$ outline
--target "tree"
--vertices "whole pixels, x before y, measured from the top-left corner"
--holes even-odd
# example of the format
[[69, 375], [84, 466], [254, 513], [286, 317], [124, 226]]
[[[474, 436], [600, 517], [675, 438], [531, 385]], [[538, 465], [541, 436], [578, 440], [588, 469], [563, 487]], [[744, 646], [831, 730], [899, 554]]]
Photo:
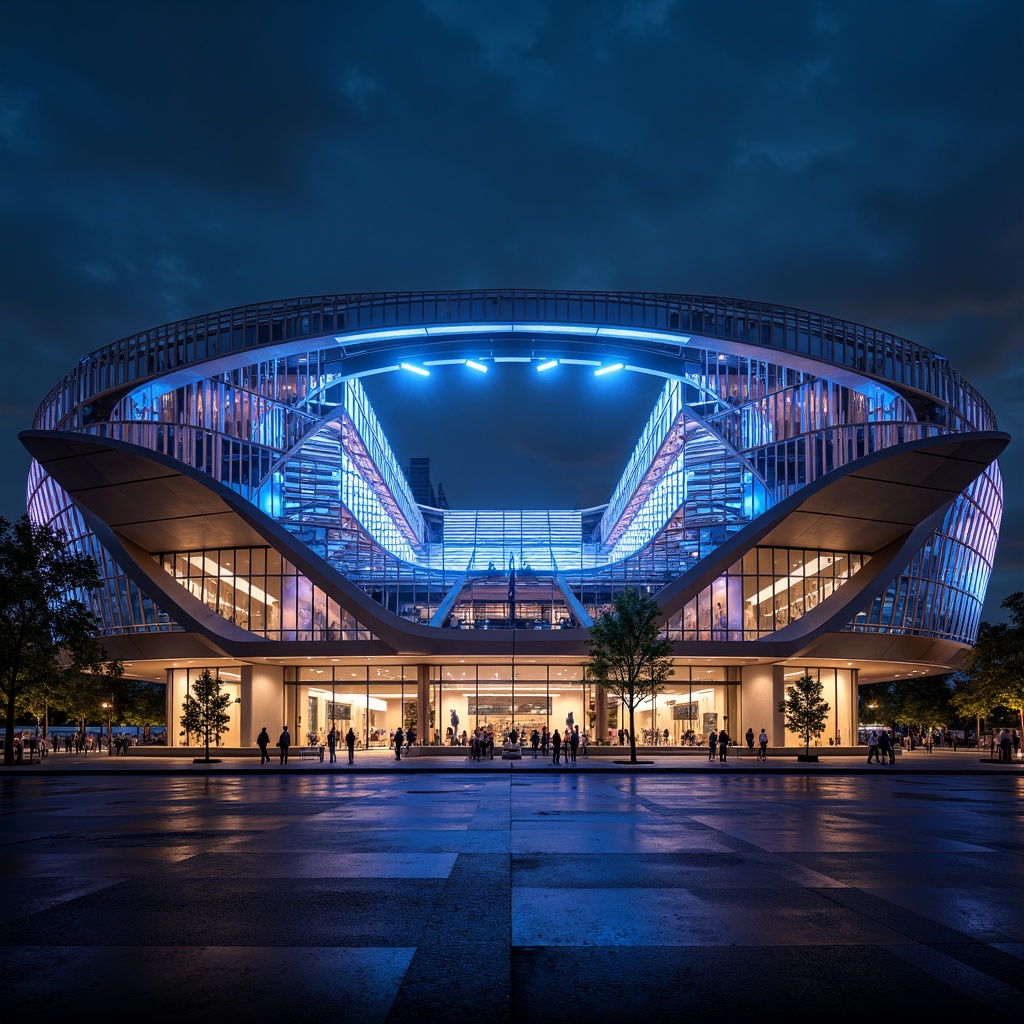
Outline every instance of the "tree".
[[785, 698], [779, 702], [778, 711], [784, 714], [786, 727], [791, 731], [803, 737], [805, 742], [805, 757], [809, 754], [810, 735], [822, 732], [831, 706], [822, 699], [823, 684], [809, 674], [804, 674], [789, 690]]
[[[119, 683], [123, 673], [123, 665], [117, 661], [103, 665], [94, 662], [86, 666], [66, 665], [61, 669], [55, 699], [71, 720], [78, 722], [83, 730], [89, 720], [105, 722], [107, 716], [103, 704], [111, 700], [114, 690]], [[103, 655], [102, 648], [98, 645], [93, 657], [100, 660]]]
[[181, 732], [185, 737], [195, 734], [203, 738], [205, 746], [205, 761], [210, 762], [210, 747], [211, 739], [218, 743], [221, 735], [228, 730], [230, 719], [227, 709], [233, 699], [227, 694], [221, 693], [221, 684], [219, 678], [213, 677], [208, 669], [204, 669], [201, 675], [191, 684], [190, 692], [186, 693], [183, 705], [182, 728]]
[[637, 706], [663, 690], [665, 680], [674, 673], [671, 664], [673, 649], [671, 641], [660, 636], [662, 613], [657, 601], [633, 588], [616, 594], [613, 612], [604, 612], [592, 626], [586, 642], [590, 650], [589, 669], [595, 684], [618, 696], [621, 706], [627, 707], [629, 718], [630, 763], [637, 763], [635, 738], [634, 715]]
[[14, 736], [16, 715], [23, 710], [31, 688], [59, 673], [61, 664], [81, 666], [93, 663], [101, 649], [95, 638], [95, 622], [83, 598], [99, 585], [99, 572], [94, 559], [77, 553], [60, 531], [46, 524], [34, 525], [25, 514], [13, 523], [0, 516], [0, 690], [6, 714], [5, 766], [14, 764]]
[[114, 691], [115, 720], [118, 725], [137, 726], [141, 727], [166, 725], [166, 688], [163, 684], [133, 679], [122, 679], [118, 688]]
[[900, 720], [902, 713], [902, 702], [898, 688], [893, 681], [867, 684], [858, 687], [858, 725], [872, 725], [886, 723], [893, 725]]
[[939, 726], [951, 726], [958, 716], [951, 702], [952, 690], [949, 676], [900, 679], [882, 683], [867, 684], [859, 688], [858, 722], [862, 725], [885, 723], [895, 729], [900, 725], [930, 730]]
[[974, 649], [968, 654], [962, 675], [967, 689], [980, 702], [989, 704], [985, 714], [990, 714], [997, 708], [1006, 708], [1016, 713], [1020, 728], [1024, 732], [1024, 591], [1018, 591], [1010, 596], [1000, 605], [1010, 611], [1010, 622], [990, 626], [983, 622]]
[[921, 732], [930, 732], [939, 727], [951, 726], [956, 716], [951, 703], [952, 690], [947, 675], [937, 677], [921, 677], [899, 681], [895, 684], [901, 695], [902, 712], [900, 720], [902, 724], [913, 727], [920, 727]]
[[963, 670], [958, 674], [952, 700], [959, 713], [987, 717], [999, 708], [1015, 711], [1024, 732], [1024, 592], [1018, 591], [1007, 597], [1000, 606], [1009, 611], [1009, 623], [994, 624], [982, 623], [976, 644], [966, 657]]

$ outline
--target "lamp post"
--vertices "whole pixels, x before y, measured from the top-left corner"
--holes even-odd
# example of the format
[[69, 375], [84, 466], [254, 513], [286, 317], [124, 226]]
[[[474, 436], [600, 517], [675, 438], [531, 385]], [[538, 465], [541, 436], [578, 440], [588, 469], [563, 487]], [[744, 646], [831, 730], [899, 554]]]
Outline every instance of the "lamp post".
[[103, 702], [101, 706], [107, 711], [107, 717], [108, 756], [113, 755], [112, 730], [112, 717], [113, 703], [111, 698], [111, 701]]

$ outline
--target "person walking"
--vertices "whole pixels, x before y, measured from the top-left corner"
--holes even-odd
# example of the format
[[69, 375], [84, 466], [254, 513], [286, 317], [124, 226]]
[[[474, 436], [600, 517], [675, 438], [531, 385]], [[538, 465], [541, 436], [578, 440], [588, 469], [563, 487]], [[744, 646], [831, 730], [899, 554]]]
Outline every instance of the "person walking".
[[345, 737], [348, 753], [348, 764], [354, 764], [354, 756], [356, 737], [354, 730], [351, 725]]
[[400, 762], [402, 749], [405, 741], [405, 736], [401, 724], [395, 733], [393, 742], [395, 750], [396, 760]]
[[716, 757], [718, 738], [718, 734], [713, 728], [708, 738], [709, 761], [715, 761]]
[[552, 735], [551, 739], [551, 743], [553, 755], [553, 764], [560, 764], [561, 738], [559, 731], [556, 729]]
[[268, 750], [270, 741], [270, 737], [265, 726], [255, 740], [260, 751], [261, 757], [260, 765], [270, 762]]
[[723, 727], [718, 736], [719, 762], [727, 762], [727, 755], [730, 739], [724, 727]]
[[1011, 763], [1012, 741], [1012, 737], [1009, 729], [1004, 727], [1000, 732], [998, 736], [998, 759], [999, 763]]
[[571, 733], [570, 732], [569, 742], [570, 760], [574, 765], [577, 761], [577, 755], [580, 742], [579, 726], [575, 724]]
[[868, 734], [868, 750], [867, 763], [880, 763], [879, 756], [879, 745], [877, 733], [873, 730]]
[[289, 748], [291, 744], [291, 736], [287, 724], [284, 724], [282, 733], [279, 738], [278, 744], [280, 756], [280, 763], [283, 765], [288, 763], [288, 758]]
[[767, 750], [768, 738], [765, 727], [761, 728], [758, 738], [759, 745], [758, 760], [762, 762], [766, 761], [767, 757]]
[[881, 764], [894, 765], [894, 749], [892, 741], [888, 731], [884, 729], [878, 734], [878, 747], [881, 757]]
[[327, 736], [327, 743], [329, 755], [329, 763], [336, 763], [336, 756], [337, 734], [333, 724]]

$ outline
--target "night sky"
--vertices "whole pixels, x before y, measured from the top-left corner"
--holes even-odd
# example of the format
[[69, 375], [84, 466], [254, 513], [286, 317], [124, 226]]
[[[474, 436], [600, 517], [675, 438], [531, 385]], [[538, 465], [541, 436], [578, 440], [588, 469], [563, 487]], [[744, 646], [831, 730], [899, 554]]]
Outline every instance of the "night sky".
[[[24, 511], [28, 457], [17, 439], [50, 387], [85, 354], [136, 331], [231, 306], [301, 295], [456, 288], [563, 288], [682, 292], [776, 302], [889, 330], [943, 354], [988, 399], [1013, 442], [1001, 461], [1007, 506], [984, 618], [1003, 621], [1002, 599], [1024, 586], [1024, 5], [1020, 0], [841, 0], [814, 2], [483, 0], [116, 3], [5, 0], [0, 11], [0, 341], [8, 370], [0, 378], [0, 514], [12, 520]], [[452, 507], [590, 507], [608, 500], [660, 388], [657, 378], [622, 374], [602, 378], [565, 366], [546, 379], [514, 367], [480, 376], [461, 370], [372, 378], [365, 384], [400, 461], [426, 455]]]

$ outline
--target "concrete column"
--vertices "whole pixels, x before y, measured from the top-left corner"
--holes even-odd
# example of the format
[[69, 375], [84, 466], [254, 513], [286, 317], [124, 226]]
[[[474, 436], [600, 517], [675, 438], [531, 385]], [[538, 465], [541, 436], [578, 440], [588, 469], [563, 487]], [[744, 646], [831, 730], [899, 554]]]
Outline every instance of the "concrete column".
[[777, 713], [775, 707], [777, 701], [774, 697], [773, 665], [748, 665], [742, 667], [741, 680], [741, 715], [743, 722], [736, 741], [742, 741], [742, 735], [748, 726], [754, 729], [755, 737], [763, 726], [768, 734], [770, 745], [781, 744], [782, 736], [775, 736], [774, 724]]
[[847, 733], [843, 740], [843, 745], [856, 746], [859, 741], [859, 668], [851, 668], [851, 676], [850, 695], [851, 705], [849, 711], [849, 720], [846, 727]]
[[165, 697], [166, 743], [167, 747], [180, 745], [181, 740], [178, 736], [178, 727], [179, 716], [175, 713], [174, 702], [174, 669], [166, 669]]
[[417, 691], [418, 733], [420, 743], [433, 744], [433, 730], [430, 725], [429, 678], [429, 665], [419, 664], [417, 668]]
[[608, 723], [608, 711], [607, 692], [605, 688], [594, 684], [595, 702], [595, 735], [592, 739], [604, 741], [607, 737]]
[[779, 702], [785, 699], [785, 665], [781, 664], [771, 665], [772, 677], [772, 724], [769, 729], [770, 745], [775, 746], [784, 746], [786, 742], [785, 715], [778, 710]]
[[[282, 666], [264, 664], [242, 665], [241, 672], [241, 746], [255, 746], [255, 737], [264, 726], [275, 743], [283, 724], [287, 721], [283, 681], [284, 675]], [[299, 742], [293, 738], [293, 743]]]

